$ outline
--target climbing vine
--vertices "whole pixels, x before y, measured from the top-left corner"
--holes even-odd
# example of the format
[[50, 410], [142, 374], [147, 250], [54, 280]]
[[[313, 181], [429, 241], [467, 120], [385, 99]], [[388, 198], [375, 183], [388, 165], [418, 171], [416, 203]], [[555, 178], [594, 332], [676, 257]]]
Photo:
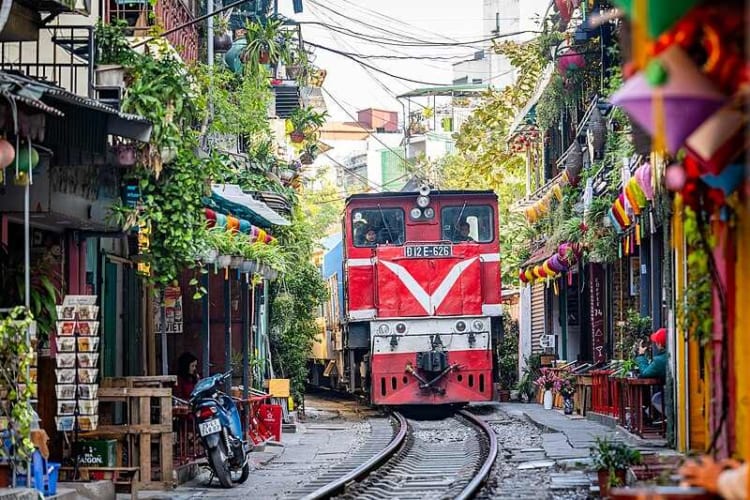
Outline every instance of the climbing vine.
[[678, 318], [682, 328], [689, 333], [702, 344], [706, 344], [711, 338], [713, 327], [712, 300], [713, 300], [711, 275], [709, 268], [709, 256], [703, 242], [712, 241], [706, 225], [702, 223], [698, 214], [690, 208], [686, 206], [684, 222], [684, 232], [686, 241], [690, 250], [687, 259], [687, 282], [682, 301], [678, 303]]

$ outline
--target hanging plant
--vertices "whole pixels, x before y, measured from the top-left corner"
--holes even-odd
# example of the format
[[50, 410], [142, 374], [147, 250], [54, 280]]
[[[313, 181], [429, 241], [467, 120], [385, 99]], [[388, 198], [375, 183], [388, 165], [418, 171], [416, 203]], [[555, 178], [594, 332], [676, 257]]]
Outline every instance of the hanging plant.
[[16, 307], [0, 320], [0, 381], [9, 406], [0, 408], [0, 412], [8, 421], [8, 432], [0, 446], [0, 456], [20, 465], [28, 461], [34, 448], [30, 438], [31, 425], [35, 414], [31, 402], [36, 392], [36, 385], [30, 374], [30, 367], [35, 359], [31, 343], [27, 339], [27, 331], [32, 328], [33, 318], [24, 307]]
[[687, 281], [684, 293], [683, 300], [678, 302], [678, 319], [682, 328], [704, 345], [711, 339], [713, 331], [713, 318], [712, 309], [713, 299], [711, 274], [709, 270], [709, 256], [705, 248], [705, 243], [711, 240], [708, 227], [691, 208], [685, 207], [684, 235], [688, 245], [687, 268]]

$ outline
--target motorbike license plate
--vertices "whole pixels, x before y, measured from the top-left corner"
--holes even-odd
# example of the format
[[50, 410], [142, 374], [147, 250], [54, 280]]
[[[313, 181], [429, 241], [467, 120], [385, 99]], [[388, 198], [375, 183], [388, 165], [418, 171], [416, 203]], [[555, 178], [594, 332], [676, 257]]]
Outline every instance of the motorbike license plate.
[[212, 420], [206, 421], [199, 424], [199, 431], [201, 438], [211, 434], [217, 433], [221, 431], [221, 425], [218, 419], [214, 419]]

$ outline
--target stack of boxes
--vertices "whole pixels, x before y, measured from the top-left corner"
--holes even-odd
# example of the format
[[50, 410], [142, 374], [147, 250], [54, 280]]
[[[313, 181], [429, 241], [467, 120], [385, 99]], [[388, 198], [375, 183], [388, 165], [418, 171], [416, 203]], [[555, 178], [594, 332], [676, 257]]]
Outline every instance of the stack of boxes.
[[96, 430], [98, 423], [98, 370], [100, 337], [98, 317], [99, 307], [95, 305], [97, 296], [77, 295], [64, 297], [63, 305], [57, 307], [56, 363], [57, 429], [61, 431], [87, 430]]

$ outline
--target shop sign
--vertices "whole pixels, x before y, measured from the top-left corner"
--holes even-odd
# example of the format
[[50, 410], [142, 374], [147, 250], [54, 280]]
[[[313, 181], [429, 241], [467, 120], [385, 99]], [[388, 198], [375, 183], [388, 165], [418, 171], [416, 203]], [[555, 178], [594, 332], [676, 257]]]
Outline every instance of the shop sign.
[[591, 302], [591, 318], [593, 359], [594, 363], [599, 363], [605, 361], [605, 339], [604, 302], [604, 270], [602, 264], [590, 263], [591, 288], [590, 292]]
[[[160, 333], [182, 333], [183, 329], [183, 314], [181, 289], [178, 287], [165, 287], [163, 295], [163, 300], [159, 300], [159, 297], [155, 298], [154, 309], [154, 320], [155, 332]], [[162, 318], [163, 318], [167, 329], [162, 328]]]

